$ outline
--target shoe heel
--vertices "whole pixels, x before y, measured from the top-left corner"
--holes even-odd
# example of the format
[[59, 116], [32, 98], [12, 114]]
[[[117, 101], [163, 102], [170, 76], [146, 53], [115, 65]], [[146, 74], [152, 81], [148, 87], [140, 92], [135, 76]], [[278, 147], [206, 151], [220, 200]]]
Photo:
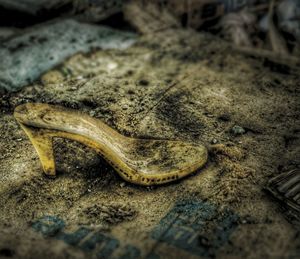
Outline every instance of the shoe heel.
[[39, 157], [44, 173], [48, 176], [52, 177], [56, 175], [55, 162], [53, 150], [53, 143], [52, 139], [53, 137], [50, 132], [44, 129], [40, 129], [32, 128], [25, 126], [21, 124], [21, 126], [28, 136], [36, 151]]

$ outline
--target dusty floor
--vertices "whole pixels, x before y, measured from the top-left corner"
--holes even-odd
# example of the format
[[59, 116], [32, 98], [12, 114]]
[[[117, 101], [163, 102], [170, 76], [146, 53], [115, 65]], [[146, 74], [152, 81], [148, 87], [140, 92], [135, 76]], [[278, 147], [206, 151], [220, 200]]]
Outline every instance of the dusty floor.
[[[299, 98], [300, 92], [300, 79], [296, 71], [288, 72], [274, 64], [235, 53], [230, 46], [208, 35], [178, 30], [144, 37], [134, 46], [127, 50], [96, 51], [88, 55], [77, 54], [60, 66], [44, 75], [37, 84], [25, 88], [20, 92], [4, 96], [0, 101], [0, 193], [0, 257], [49, 258], [82, 258], [86, 256], [93, 258], [164, 258], [231, 257], [260, 258], [265, 257], [296, 258], [300, 257], [300, 231], [288, 221], [280, 207], [263, 189], [269, 178], [289, 169], [299, 168], [300, 134]], [[53, 180], [43, 176], [39, 161], [31, 144], [12, 116], [14, 106], [25, 102], [43, 102], [59, 104], [81, 110], [104, 121], [123, 134], [138, 137], [180, 139], [206, 144], [210, 151], [209, 161], [205, 168], [178, 182], [164, 186], [147, 188], [125, 183], [110, 166], [91, 150], [74, 142], [57, 139], [55, 147], [59, 175]], [[241, 126], [246, 132], [237, 133], [234, 126]]]

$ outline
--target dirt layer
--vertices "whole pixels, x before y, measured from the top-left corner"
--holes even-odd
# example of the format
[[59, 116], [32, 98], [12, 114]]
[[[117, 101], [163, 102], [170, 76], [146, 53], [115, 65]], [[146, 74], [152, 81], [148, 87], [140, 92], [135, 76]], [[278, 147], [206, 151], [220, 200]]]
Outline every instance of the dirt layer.
[[[276, 63], [243, 55], [234, 51], [229, 45], [209, 35], [179, 30], [172, 30], [141, 38], [136, 45], [127, 50], [95, 51], [87, 55], [79, 54], [72, 57], [60, 66], [42, 76], [39, 81], [16, 93], [3, 95], [0, 99], [0, 208], [0, 257], [23, 258], [130, 258], [195, 258], [201, 257], [296, 258], [300, 257], [300, 233], [264, 188], [271, 177], [288, 170], [299, 168], [300, 128], [299, 102], [300, 86], [299, 73], [281, 68]], [[80, 110], [103, 121], [125, 135], [136, 137], [179, 139], [205, 144], [209, 150], [209, 160], [206, 166], [183, 180], [159, 187], [141, 187], [124, 182], [105, 161], [92, 150], [75, 142], [58, 139], [54, 142], [58, 173], [56, 179], [49, 179], [42, 174], [41, 165], [31, 144], [12, 116], [15, 106], [26, 102], [46, 102]]]

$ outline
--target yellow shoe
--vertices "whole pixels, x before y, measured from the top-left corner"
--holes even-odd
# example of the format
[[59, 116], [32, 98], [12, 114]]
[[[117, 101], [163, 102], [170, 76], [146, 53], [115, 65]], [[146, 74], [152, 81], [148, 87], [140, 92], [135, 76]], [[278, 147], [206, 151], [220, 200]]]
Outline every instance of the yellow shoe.
[[207, 150], [204, 146], [180, 141], [130, 138], [122, 135], [99, 120], [77, 111], [67, 109], [62, 107], [36, 103], [26, 103], [15, 108], [14, 116], [29, 137], [38, 154], [44, 170], [45, 174], [52, 176], [56, 174], [52, 143], [52, 139], [56, 137], [61, 138], [66, 138], [80, 142], [92, 148], [108, 161], [124, 180], [141, 185], [154, 185], [166, 183], [179, 179], [192, 173], [197, 169], [203, 166], [207, 160]]

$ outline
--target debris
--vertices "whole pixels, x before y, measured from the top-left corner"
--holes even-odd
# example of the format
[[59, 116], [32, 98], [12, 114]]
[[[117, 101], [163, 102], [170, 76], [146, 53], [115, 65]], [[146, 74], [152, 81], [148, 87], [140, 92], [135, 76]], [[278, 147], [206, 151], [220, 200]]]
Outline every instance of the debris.
[[298, 57], [290, 55], [279, 55], [269, 50], [246, 47], [236, 47], [235, 50], [245, 55], [254, 56], [252, 57], [259, 58], [269, 60], [275, 63], [276, 64], [285, 66], [293, 69], [297, 71], [299, 71], [300, 65], [300, 60]]
[[298, 41], [300, 41], [300, 1], [296, 0], [283, 0], [285, 1], [281, 1], [277, 7], [278, 25], [281, 30], [285, 32], [289, 33], [294, 36], [294, 38]]
[[71, 2], [71, 0], [38, 0], [40, 1], [32, 0], [0, 0], [0, 7], [10, 10], [18, 11], [32, 15], [36, 15], [42, 12], [48, 11], [52, 9], [57, 9], [62, 7]]
[[180, 21], [182, 25], [192, 28], [197, 29], [210, 23], [211, 22], [215, 21], [227, 13], [239, 11], [243, 8], [247, 7], [251, 7], [257, 1], [251, 0], [234, 1], [230, 0], [201, 0], [203, 1], [195, 0], [188, 0], [184, 1], [172, 0], [168, 0], [164, 1], [160, 0], [150, 1], [166, 9]]
[[218, 142], [218, 140], [214, 138], [211, 140], [211, 144], [217, 144]]
[[135, 34], [111, 29], [107, 27], [91, 25], [69, 20], [56, 21], [58, 22], [43, 25], [32, 29], [26, 33], [1, 44], [0, 45], [0, 55], [2, 58], [0, 62], [0, 89], [3, 88], [9, 91], [15, 91], [39, 78], [41, 74], [59, 64], [70, 56], [78, 52], [89, 52], [92, 48], [113, 49], [123, 49], [128, 47], [134, 43], [136, 38]]
[[280, 55], [289, 55], [289, 52], [286, 45], [285, 41], [276, 27], [274, 23], [274, 11], [275, 7], [274, 4], [274, 0], [272, 0], [270, 3], [269, 7], [268, 20], [269, 29], [268, 31], [268, 35], [272, 49], [274, 52]]
[[51, 71], [47, 73], [42, 76], [41, 80], [44, 85], [49, 84], [53, 84], [58, 83], [63, 81], [64, 79], [63, 74], [56, 70], [52, 70], [54, 71]]
[[244, 158], [245, 156], [245, 155], [241, 149], [235, 146], [230, 146], [222, 144], [218, 144], [211, 146], [211, 147], [209, 151], [211, 156], [212, 157], [219, 161], [225, 158], [227, 158], [233, 161], [238, 161]]
[[117, 224], [124, 221], [129, 221], [133, 219], [134, 219], [138, 212], [134, 209], [125, 205], [99, 205], [95, 204], [83, 210], [84, 215], [91, 221], [95, 224], [103, 223], [104, 222], [110, 224]]
[[179, 23], [166, 9], [160, 10], [156, 4], [150, 3], [143, 5], [140, 3], [135, 2], [131, 2], [124, 7], [124, 15], [126, 20], [130, 23], [140, 32], [144, 34], [148, 34], [173, 28], [178, 28], [180, 27]]
[[196, 29], [200, 27], [205, 23], [212, 21], [220, 17], [224, 14], [224, 4], [219, 1], [211, 0], [207, 0], [201, 1], [195, 0], [181, 1], [171, 0], [170, 3], [169, 10], [172, 10], [176, 16], [181, 20], [183, 26], [185, 26]]
[[98, 22], [118, 13], [121, 13], [123, 8], [123, 2], [126, 0], [77, 0], [73, 1], [73, 8], [72, 13], [75, 14], [74, 18], [79, 21], [88, 22]]
[[241, 135], [247, 132], [246, 131], [243, 127], [242, 127], [238, 125], [236, 125], [232, 127], [231, 132], [235, 135]]
[[221, 24], [223, 28], [224, 33], [228, 35], [231, 38], [235, 45], [240, 46], [246, 46], [250, 47], [253, 45], [249, 37], [254, 29], [256, 18], [253, 14], [250, 13], [245, 11], [241, 11], [241, 12], [234, 13], [230, 13], [224, 16], [221, 21]]
[[289, 171], [281, 174], [269, 180], [268, 185], [266, 189], [268, 191], [282, 204], [282, 208], [286, 217], [294, 224], [300, 227], [300, 169], [294, 169], [296, 170]]
[[52, 18], [58, 17], [58, 16], [67, 18], [68, 17], [81, 22], [97, 23], [117, 14], [122, 13], [124, 0], [42, 0], [38, 1], [32, 0], [17, 0], [13, 1], [7, 0], [0, 0], [0, 15], [4, 16], [2, 22], [10, 26], [12, 24], [18, 27], [23, 27], [46, 21]]
[[94, 117], [96, 113], [94, 110], [91, 110], [89, 113], [90, 116]]
[[261, 1], [253, 0], [241, 0], [237, 1], [227, 0], [221, 0], [223, 1], [219, 1], [224, 3], [224, 7], [225, 11], [229, 13], [229, 12], [233, 12], [241, 10], [243, 8], [250, 7], [254, 5], [254, 4], [266, 2], [266, 1], [259, 0]]

